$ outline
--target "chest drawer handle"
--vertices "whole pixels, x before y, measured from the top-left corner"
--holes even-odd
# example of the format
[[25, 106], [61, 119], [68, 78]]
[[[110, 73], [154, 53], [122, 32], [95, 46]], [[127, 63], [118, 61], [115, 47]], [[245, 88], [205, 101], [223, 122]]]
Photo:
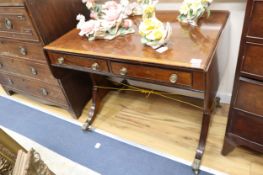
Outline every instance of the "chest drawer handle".
[[37, 70], [33, 67], [31, 67], [31, 71], [32, 75], [37, 75], [38, 74]]
[[0, 69], [3, 68], [3, 64], [1, 62], [0, 65]]
[[8, 81], [9, 85], [13, 85], [15, 83], [10, 79], [8, 79]]
[[61, 57], [57, 59], [58, 64], [63, 64], [64, 63], [64, 59], [65, 58]]
[[96, 63], [93, 63], [91, 67], [93, 71], [99, 70], [99, 64], [95, 62]]
[[171, 74], [170, 78], [169, 79], [170, 82], [174, 84], [177, 82], [178, 78], [177, 74]]
[[44, 88], [39, 89], [41, 90], [41, 94], [44, 96], [47, 96], [48, 95], [48, 91]]
[[21, 55], [26, 56], [27, 54], [27, 49], [23, 47], [19, 47], [19, 52], [20, 50]]
[[7, 18], [5, 18], [4, 21], [6, 29], [10, 30], [11, 29], [13, 28], [13, 25], [11, 20]]
[[126, 67], [122, 67], [120, 70], [120, 75], [123, 76], [127, 75], [128, 71]]

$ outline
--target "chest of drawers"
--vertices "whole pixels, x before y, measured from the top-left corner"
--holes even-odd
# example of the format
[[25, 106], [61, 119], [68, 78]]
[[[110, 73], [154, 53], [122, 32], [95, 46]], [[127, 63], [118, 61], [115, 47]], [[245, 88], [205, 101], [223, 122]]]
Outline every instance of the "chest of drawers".
[[[90, 81], [88, 76], [84, 73], [72, 71], [67, 73], [67, 75], [56, 79], [53, 75], [43, 50], [43, 46], [75, 27], [76, 23], [75, 17], [79, 12], [87, 13], [81, 1], [77, 0], [58, 0], [54, 1], [50, 0], [2, 0], [0, 3], [0, 82], [6, 92], [10, 95], [14, 93], [21, 93], [29, 96], [44, 103], [59, 106], [66, 109], [75, 117], [80, 115], [85, 104], [90, 98], [90, 92], [85, 90], [90, 87]], [[76, 93], [76, 90], [84, 90], [82, 94]], [[63, 5], [63, 9], [57, 10], [62, 7]]]
[[240, 145], [248, 147], [257, 151], [263, 152], [263, 0], [248, 0], [242, 37], [236, 73], [234, 86], [228, 121], [224, 144], [222, 152], [225, 155], [232, 151], [235, 147]]

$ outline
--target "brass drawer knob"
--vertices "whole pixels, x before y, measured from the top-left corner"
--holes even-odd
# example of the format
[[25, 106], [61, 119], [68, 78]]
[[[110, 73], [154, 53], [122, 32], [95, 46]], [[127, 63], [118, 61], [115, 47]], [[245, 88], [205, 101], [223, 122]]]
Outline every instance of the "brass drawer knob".
[[44, 88], [39, 89], [41, 90], [41, 94], [44, 96], [47, 96], [48, 95], [48, 91]]
[[0, 65], [0, 69], [3, 68], [3, 64], [1, 62]]
[[127, 75], [128, 71], [126, 67], [122, 67], [120, 70], [120, 75], [123, 76]]
[[63, 64], [64, 63], [64, 59], [65, 58], [61, 57], [57, 59], [58, 64]]
[[13, 25], [11, 20], [7, 18], [5, 18], [4, 21], [6, 29], [10, 30], [11, 29], [13, 28]]
[[27, 49], [23, 47], [19, 47], [19, 52], [20, 50], [21, 55], [26, 56], [27, 54]]
[[8, 81], [9, 85], [13, 85], [15, 83], [10, 79], [8, 79]]
[[99, 70], [99, 64], [95, 62], [95, 63], [92, 64], [91, 69], [94, 71]]
[[172, 74], [169, 79], [171, 83], [175, 84], [177, 82], [178, 78], [177, 74]]
[[38, 74], [37, 70], [33, 67], [30, 68], [31, 70], [32, 75], [37, 75]]

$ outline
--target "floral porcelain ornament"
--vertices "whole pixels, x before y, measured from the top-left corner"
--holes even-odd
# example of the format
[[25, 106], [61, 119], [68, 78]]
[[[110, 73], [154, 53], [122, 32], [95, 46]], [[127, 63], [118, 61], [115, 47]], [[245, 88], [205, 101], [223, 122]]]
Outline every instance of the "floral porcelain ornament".
[[140, 23], [139, 28], [139, 34], [142, 36], [141, 41], [142, 43], [151, 47], [154, 49], [158, 49], [163, 48], [165, 49], [160, 49], [164, 51], [168, 49], [169, 48], [165, 47], [171, 35], [172, 31], [172, 29], [170, 23], [166, 23], [166, 25], [164, 25], [161, 21], [156, 18], [155, 11], [155, 7], [158, 2], [157, 0], [139, 0], [143, 7], [143, 21]]
[[178, 17], [179, 22], [188, 23], [193, 26], [197, 26], [198, 19], [203, 16], [205, 12], [207, 12], [207, 16], [211, 15], [210, 14], [210, 12], [209, 7], [213, 0], [184, 0], [184, 1], [179, 11], [180, 13]]
[[120, 4], [115, 1], [108, 1], [103, 4], [96, 4], [94, 0], [82, 0], [82, 2], [86, 4], [87, 7], [90, 11], [90, 20], [86, 21], [85, 16], [80, 14], [76, 17], [79, 22], [76, 28], [80, 30], [79, 35], [82, 36], [86, 36], [89, 40], [100, 39], [105, 39], [109, 40], [113, 39], [118, 36], [122, 36], [128, 34], [136, 32], [132, 27], [133, 23], [130, 19], [126, 19], [131, 15], [138, 15], [140, 12], [138, 3], [131, 3], [127, 0], [120, 0]]

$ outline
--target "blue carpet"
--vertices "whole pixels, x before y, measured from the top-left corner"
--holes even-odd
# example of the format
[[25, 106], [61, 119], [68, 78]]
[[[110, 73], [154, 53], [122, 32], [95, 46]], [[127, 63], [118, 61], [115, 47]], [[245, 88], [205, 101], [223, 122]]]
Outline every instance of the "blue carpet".
[[[7, 99], [0, 96], [0, 125], [1, 125], [23, 135], [56, 152], [78, 163], [102, 174], [103, 175], [193, 175], [191, 167], [175, 161], [171, 160], [141, 149], [105, 136], [95, 132], [83, 132], [79, 126], [73, 124], [37, 110]], [[101, 143], [100, 149], [95, 149], [94, 146], [97, 143]], [[209, 173], [201, 171], [200, 175], [208, 175]]]

